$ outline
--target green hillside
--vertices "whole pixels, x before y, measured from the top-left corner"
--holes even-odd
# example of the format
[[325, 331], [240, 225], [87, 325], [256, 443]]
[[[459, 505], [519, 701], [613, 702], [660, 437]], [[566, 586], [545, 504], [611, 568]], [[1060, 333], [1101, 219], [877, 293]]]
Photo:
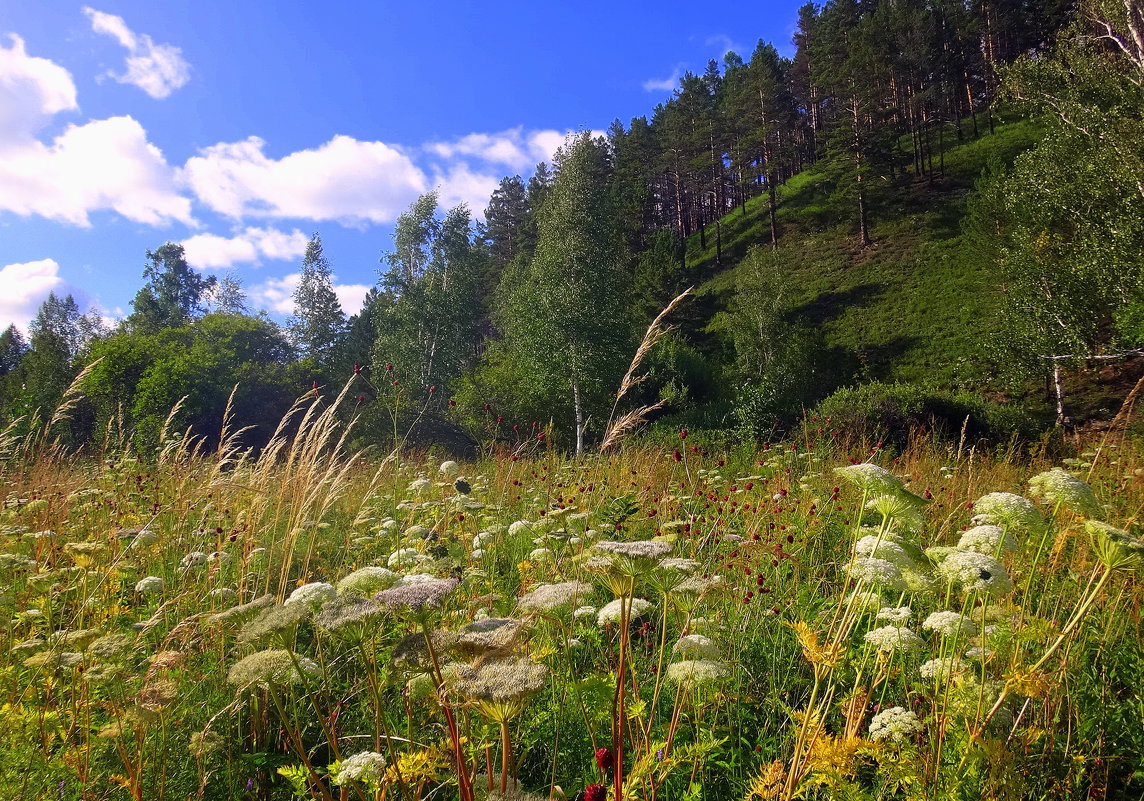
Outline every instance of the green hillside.
[[[793, 314], [822, 333], [827, 347], [852, 359], [852, 381], [877, 380], [922, 383], [945, 388], [989, 388], [991, 378], [989, 344], [996, 327], [1003, 290], [983, 260], [966, 244], [962, 226], [975, 181], [990, 164], [1006, 165], [1037, 140], [1039, 129], [1029, 121], [1018, 120], [997, 125], [995, 131], [959, 142], [952, 138], [944, 155], [944, 174], [929, 180], [908, 175], [881, 184], [870, 196], [872, 246], [859, 246], [851, 203], [837, 196], [835, 182], [823, 168], [811, 167], [784, 183], [779, 194], [780, 256], [784, 271], [801, 298]], [[709, 228], [704, 249], [697, 234], [689, 238], [687, 260], [704, 279], [699, 290], [717, 308], [725, 307], [734, 289], [740, 261], [751, 246], [770, 246], [764, 195], [722, 218], [719, 233]], [[722, 269], [717, 263], [717, 239], [721, 239]]]

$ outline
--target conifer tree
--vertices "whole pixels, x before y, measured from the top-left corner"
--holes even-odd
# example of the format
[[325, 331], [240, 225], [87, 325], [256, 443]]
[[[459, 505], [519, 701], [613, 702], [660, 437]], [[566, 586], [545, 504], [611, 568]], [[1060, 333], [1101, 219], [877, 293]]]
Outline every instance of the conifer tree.
[[316, 232], [308, 243], [302, 265], [299, 283], [293, 294], [295, 312], [289, 322], [289, 330], [294, 344], [304, 358], [309, 358], [321, 369], [329, 368], [332, 354], [345, 332], [346, 318], [333, 287], [331, 267], [324, 255], [320, 237]]
[[194, 271], [187, 263], [183, 246], [169, 242], [154, 251], [147, 251], [148, 263], [143, 272], [147, 282], [139, 291], [132, 302], [133, 312], [127, 319], [128, 328], [138, 333], [155, 333], [164, 329], [184, 326], [202, 313], [204, 296], [217, 283], [214, 277], [204, 277]]

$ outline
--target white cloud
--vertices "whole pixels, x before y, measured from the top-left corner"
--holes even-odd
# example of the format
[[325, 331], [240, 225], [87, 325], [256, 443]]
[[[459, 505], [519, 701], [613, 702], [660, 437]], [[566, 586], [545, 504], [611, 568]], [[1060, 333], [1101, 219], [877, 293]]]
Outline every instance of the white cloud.
[[212, 269], [230, 267], [238, 263], [258, 264], [264, 258], [274, 260], [292, 259], [304, 254], [309, 238], [296, 228], [289, 233], [274, 229], [250, 227], [232, 237], [224, 237], [208, 233], [198, 234], [182, 241], [188, 263], [199, 269]]
[[[301, 277], [301, 273], [291, 273], [279, 278], [269, 278], [265, 281], [250, 288], [248, 293], [256, 306], [286, 316], [294, 314], [293, 292], [297, 289]], [[362, 284], [338, 284], [335, 274], [333, 288], [346, 315], [353, 315], [361, 310], [365, 296], [372, 287]]]
[[11, 46], [6, 48], [0, 41], [0, 145], [28, 142], [52, 115], [77, 108], [75, 85], [69, 71], [47, 59], [27, 56], [23, 39], [13, 34], [8, 36]]
[[109, 73], [117, 82], [135, 85], [153, 98], [160, 99], [166, 98], [175, 90], [186, 84], [190, 77], [190, 65], [183, 59], [180, 49], [168, 44], [155, 44], [149, 35], [135, 33], [129, 29], [122, 17], [98, 11], [90, 7], [84, 7], [83, 12], [90, 18], [93, 32], [114, 37], [128, 52], [124, 72], [120, 74]]
[[14, 323], [25, 332], [39, 307], [51, 292], [67, 294], [69, 290], [67, 283], [58, 275], [59, 265], [53, 259], [48, 258], [30, 262], [10, 264], [0, 268], [0, 331]]
[[516, 171], [525, 171], [541, 161], [550, 160], [555, 149], [563, 142], [565, 134], [555, 130], [540, 130], [525, 132], [522, 126], [497, 133], [471, 133], [451, 142], [432, 142], [425, 146], [427, 151], [445, 159], [453, 159], [459, 156], [472, 157], [490, 164], [500, 164]]
[[49, 145], [34, 140], [0, 148], [0, 210], [8, 210], [22, 216], [36, 215], [85, 227], [90, 225], [88, 213], [97, 210], [112, 210], [131, 220], [151, 225], [163, 225], [175, 220], [194, 226], [190, 201], [176, 192], [173, 173], [159, 149], [149, 142], [142, 126], [128, 115], [69, 127]]
[[255, 136], [236, 143], [221, 143], [207, 148], [187, 161], [182, 176], [201, 202], [229, 217], [300, 218], [319, 221], [334, 220], [347, 224], [392, 222], [417, 195], [427, 190], [424, 174], [403, 151], [379, 141], [365, 142], [339, 135], [317, 148], [297, 151], [275, 161], [264, 154], [265, 141]]
[[347, 316], [351, 316], [361, 311], [365, 298], [372, 287], [364, 284], [334, 284], [334, 289], [343, 310]]
[[[719, 53], [720, 58], [730, 52], [735, 52], [742, 56], [744, 55], [740, 46], [736, 44], [732, 38], [723, 34], [717, 34], [709, 37], [705, 40], [705, 46], [717, 46], [720, 48]], [[744, 58], [749, 58], [750, 54], [748, 53]]]
[[650, 92], [672, 91], [678, 86], [682, 73], [682, 67], [678, 65], [669, 77], [662, 79], [649, 79], [643, 83], [644, 90]]
[[439, 195], [439, 203], [442, 208], [452, 208], [462, 203], [466, 204], [473, 215], [482, 216], [491, 194], [499, 185], [501, 175], [475, 172], [462, 162], [453, 167], [445, 174], [438, 175]]

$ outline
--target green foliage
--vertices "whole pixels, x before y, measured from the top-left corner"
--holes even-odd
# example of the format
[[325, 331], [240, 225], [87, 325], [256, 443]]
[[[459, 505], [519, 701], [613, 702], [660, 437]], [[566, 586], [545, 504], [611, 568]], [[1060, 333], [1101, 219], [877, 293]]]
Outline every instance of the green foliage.
[[829, 419], [832, 428], [855, 435], [895, 442], [903, 446], [914, 433], [925, 431], [940, 439], [957, 441], [964, 429], [968, 441], [986, 440], [1002, 444], [1015, 435], [1032, 441], [1049, 423], [1029, 417], [1026, 411], [1011, 405], [994, 403], [970, 392], [952, 393], [909, 384], [890, 384], [874, 382], [855, 387], [846, 387], [835, 392], [816, 406], [811, 414], [822, 420]]
[[333, 279], [331, 267], [324, 255], [320, 238], [315, 233], [310, 239], [303, 259], [299, 283], [293, 294], [295, 312], [289, 322], [289, 329], [293, 343], [302, 357], [311, 359], [321, 370], [330, 369], [334, 354], [345, 334], [346, 318], [333, 288]]
[[147, 251], [148, 262], [143, 273], [148, 282], [139, 291], [132, 302], [133, 311], [126, 321], [127, 328], [138, 333], [151, 334], [164, 329], [184, 326], [201, 313], [206, 293], [217, 283], [214, 277], [204, 277], [192, 269], [186, 261], [183, 246], [169, 242], [154, 251]]

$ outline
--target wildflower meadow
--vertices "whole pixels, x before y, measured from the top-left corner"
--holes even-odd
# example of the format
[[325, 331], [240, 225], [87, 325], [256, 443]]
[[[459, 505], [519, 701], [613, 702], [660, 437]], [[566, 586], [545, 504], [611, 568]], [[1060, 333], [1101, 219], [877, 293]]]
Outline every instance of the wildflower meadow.
[[315, 394], [297, 405], [270, 445], [257, 454], [241, 450], [227, 430], [213, 452], [165, 431], [161, 453], [146, 461], [121, 448], [77, 457], [42, 432], [4, 435], [0, 543], [4, 646], [0, 651], [0, 797], [7, 799], [462, 799], [658, 800], [1139, 798], [1144, 790], [1144, 659], [1140, 615], [1144, 547], [1135, 524], [1144, 498], [1144, 451], [1129, 438], [1109, 437], [1080, 444], [1073, 459], [1015, 447], [992, 451], [919, 439], [901, 451], [847, 439], [826, 420], [808, 420], [802, 435], [783, 444], [719, 449], [681, 433], [673, 445], [634, 444], [603, 455], [569, 457], [539, 438], [490, 445], [479, 461], [458, 463], [426, 453], [348, 454], [334, 407]]

